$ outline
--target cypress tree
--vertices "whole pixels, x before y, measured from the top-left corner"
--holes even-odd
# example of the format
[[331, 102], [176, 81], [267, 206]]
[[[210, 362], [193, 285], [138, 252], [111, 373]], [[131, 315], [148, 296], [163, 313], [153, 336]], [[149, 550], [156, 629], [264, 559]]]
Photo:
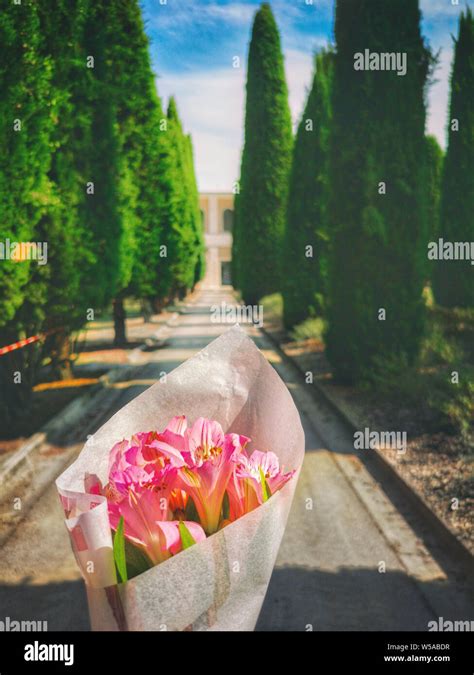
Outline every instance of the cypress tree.
[[[27, 242], [43, 242], [39, 226], [46, 208], [53, 200], [53, 191], [48, 175], [50, 167], [50, 146], [53, 128], [54, 101], [49, 97], [52, 67], [50, 59], [44, 56], [37, 7], [36, 3], [24, 2], [20, 5], [7, 3], [0, 14], [0, 132], [2, 143], [0, 158], [0, 241], [5, 259], [0, 260], [0, 347], [32, 333], [44, 318], [44, 287], [31, 282], [38, 269], [37, 261], [24, 260], [15, 262], [7, 257], [13, 251], [8, 244]], [[27, 405], [36, 366], [40, 353], [38, 345], [0, 357], [0, 416], [2, 426], [10, 422], [13, 415]], [[34, 310], [30, 316], [21, 309], [28, 298]], [[43, 274], [46, 266], [41, 266]]]
[[192, 287], [194, 282], [195, 258], [195, 232], [193, 224], [193, 216], [187, 191], [188, 183], [186, 168], [188, 163], [187, 156], [186, 143], [178, 113], [175, 99], [171, 97], [168, 105], [167, 116], [167, 135], [170, 153], [170, 162], [166, 173], [168, 182], [166, 188], [166, 207], [164, 211], [163, 226], [163, 242], [166, 247], [166, 257], [161, 260], [159, 274], [157, 298], [158, 304], [176, 297], [183, 297], [188, 289]]
[[167, 120], [155, 87], [154, 79], [150, 65], [149, 81], [146, 89], [147, 95], [144, 110], [143, 130], [149, 141], [142, 146], [140, 167], [137, 175], [139, 190], [137, 205], [138, 222], [135, 234], [136, 250], [132, 279], [129, 288], [131, 294], [148, 302], [155, 300], [159, 283], [159, 272], [165, 252], [162, 248], [164, 244], [163, 226], [167, 219], [166, 211], [168, 207], [166, 196], [169, 178], [168, 174], [171, 164], [171, 153], [166, 131], [167, 127]]
[[[0, 79], [0, 126], [2, 142], [2, 152], [0, 157], [0, 241], [4, 246], [7, 239], [10, 243], [36, 241], [37, 229], [44, 211], [44, 202], [51, 199], [51, 186], [48, 176], [50, 165], [50, 143], [53, 126], [51, 111], [52, 104], [49, 98], [52, 66], [50, 60], [43, 56], [36, 3], [25, 3], [21, 5], [7, 4], [0, 16], [0, 52], [1, 56]], [[27, 287], [36, 263], [28, 261], [14, 262], [7, 258], [2, 260], [0, 266], [0, 328], [8, 325], [14, 318], [28, 291]]]
[[439, 217], [441, 190], [441, 185], [443, 162], [443, 152], [436, 138], [431, 135], [427, 135], [425, 140], [426, 160], [426, 187], [427, 201], [428, 241], [438, 236], [439, 230]]
[[234, 266], [236, 281], [245, 301], [253, 304], [264, 295], [280, 290], [280, 263], [287, 203], [288, 183], [291, 162], [292, 140], [291, 118], [288, 103], [288, 95], [278, 29], [269, 4], [263, 3], [255, 17], [249, 51], [246, 89], [245, 140], [241, 165], [240, 194], [237, 201], [235, 242], [233, 248]]
[[87, 69], [89, 76], [88, 88], [90, 99], [90, 125], [87, 137], [84, 141], [85, 150], [81, 167], [84, 183], [85, 200], [81, 204], [80, 215], [90, 242], [88, 259], [84, 261], [84, 273], [81, 285], [88, 308], [99, 309], [108, 305], [121, 287], [121, 272], [123, 268], [120, 256], [123, 231], [118, 192], [120, 169], [119, 156], [120, 142], [117, 123], [117, 110], [110, 69], [112, 40], [119, 38], [110, 35], [114, 24], [109, 14], [111, 6], [104, 0], [97, 0], [90, 5], [84, 27], [84, 58], [88, 60], [92, 57], [93, 67]]
[[[329, 328], [327, 336], [327, 353], [337, 377], [346, 381], [353, 381], [372, 374], [389, 363], [402, 367], [416, 359], [424, 327], [424, 308], [422, 293], [426, 267], [426, 243], [427, 229], [424, 190], [425, 108], [424, 91], [432, 58], [421, 37], [418, 0], [399, 0], [395, 3], [381, 3], [377, 0], [338, 0], [336, 7], [335, 35], [337, 44], [333, 92], [333, 121], [331, 145], [331, 192], [329, 225], [331, 229]], [[393, 70], [360, 70], [355, 68], [357, 54], [364, 55], [367, 48], [371, 53], [391, 52], [406, 54], [406, 73], [401, 75]]]
[[204, 233], [199, 204], [199, 196], [197, 183], [194, 166], [193, 146], [191, 137], [188, 133], [184, 140], [185, 145], [186, 175], [187, 191], [192, 229], [194, 233], [193, 256], [192, 264], [193, 274], [190, 289], [202, 279], [205, 273], [205, 250]]
[[331, 116], [330, 98], [333, 54], [322, 50], [315, 58], [315, 71], [311, 90], [298, 129], [293, 155], [287, 218], [284, 241], [282, 267], [286, 272], [282, 277], [281, 284], [283, 293], [285, 326], [290, 327], [304, 320], [310, 314], [323, 313], [327, 266], [328, 231], [327, 224], [328, 170], [329, 136]]
[[[117, 271], [117, 283], [113, 304], [115, 335], [114, 344], [119, 345], [127, 343], [126, 332], [124, 300], [128, 293], [132, 278], [135, 258], [137, 231], [140, 225], [139, 214], [146, 219], [148, 215], [149, 197], [140, 175], [145, 171], [149, 155], [145, 158], [146, 144], [156, 143], [157, 139], [151, 140], [144, 135], [149, 128], [148, 112], [157, 99], [149, 100], [154, 95], [150, 89], [152, 77], [148, 49], [148, 40], [145, 32], [138, 0], [124, 0], [110, 6], [108, 23], [108, 71], [109, 85], [115, 108], [117, 135], [117, 184], [118, 208], [121, 230], [116, 263]], [[145, 202], [140, 205], [140, 196]]]
[[148, 44], [137, 0], [128, 0], [114, 8], [114, 27], [111, 32], [113, 41], [110, 48], [113, 58], [111, 81], [117, 83], [113, 96], [116, 108], [118, 133], [120, 214], [123, 229], [119, 291], [114, 301], [116, 343], [125, 341], [125, 313], [123, 307], [123, 298], [130, 294], [147, 301], [154, 301], [157, 309], [180, 290], [191, 286], [194, 272], [183, 250], [182, 241], [188, 235], [191, 224], [192, 185], [187, 183], [185, 143], [175, 104], [171, 102], [168, 117], [164, 114], [156, 88], [150, 60]]
[[[454, 60], [451, 78], [451, 96], [448, 126], [448, 145], [445, 159], [442, 183], [440, 226], [439, 236], [446, 242], [474, 242], [474, 47], [474, 20], [471, 10], [467, 9], [460, 17], [458, 38], [455, 42]], [[469, 261], [453, 260], [431, 261], [434, 266], [434, 291], [437, 302], [446, 307], [474, 307], [474, 271]]]
[[[69, 333], [84, 324], [88, 307], [83, 285], [88, 283], [84, 273], [84, 263], [93, 256], [93, 242], [80, 217], [82, 206], [87, 197], [82, 169], [83, 157], [88, 151], [93, 101], [89, 92], [90, 77], [87, 71], [84, 51], [84, 26], [90, 7], [89, 0], [58, 0], [54, 11], [42, 4], [38, 5], [41, 20], [42, 48], [52, 67], [50, 90], [50, 100], [55, 101], [54, 128], [51, 140], [51, 164], [49, 174], [54, 198], [49, 201], [40, 224], [41, 237], [48, 242], [49, 253], [46, 274], [39, 267], [31, 282], [44, 287], [47, 308], [42, 329], [56, 331], [47, 343], [56, 377], [69, 377]], [[21, 311], [30, 316], [34, 315], [34, 307], [29, 297]]]

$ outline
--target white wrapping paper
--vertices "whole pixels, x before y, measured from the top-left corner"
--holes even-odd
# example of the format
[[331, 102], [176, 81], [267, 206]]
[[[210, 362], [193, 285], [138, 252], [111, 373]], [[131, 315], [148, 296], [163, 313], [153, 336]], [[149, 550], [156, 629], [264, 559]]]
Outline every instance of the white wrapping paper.
[[[92, 628], [98, 630], [254, 630], [284, 531], [304, 454], [304, 435], [298, 412], [285, 385], [252, 341], [241, 328], [236, 325], [169, 374], [165, 382], [158, 382], [124, 407], [96, 432], [92, 440], [85, 445], [77, 459], [56, 481], [71, 538], [72, 547], [86, 584]], [[109, 452], [115, 443], [138, 432], [164, 429], [174, 415], [184, 415], [192, 422], [200, 416], [217, 420], [226, 432], [240, 433], [253, 439], [248, 449], [270, 450], [276, 453], [284, 470], [296, 470], [295, 475], [264, 504], [206, 539], [123, 584], [117, 584], [113, 559], [112, 540], [105, 497], [84, 493], [85, 473], [96, 474], [103, 484], [107, 483]]]

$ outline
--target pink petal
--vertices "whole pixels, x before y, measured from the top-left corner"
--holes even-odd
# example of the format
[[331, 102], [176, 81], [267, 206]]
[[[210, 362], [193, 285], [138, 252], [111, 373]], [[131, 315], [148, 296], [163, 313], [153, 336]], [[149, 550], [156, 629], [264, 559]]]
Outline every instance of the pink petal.
[[164, 433], [168, 431], [172, 432], [181, 436], [183, 436], [187, 428], [187, 421], [186, 416], [182, 415], [182, 416], [174, 416], [167, 426]]
[[222, 447], [224, 443], [224, 434], [221, 426], [218, 422], [209, 420], [201, 417], [196, 420], [191, 428], [187, 430], [185, 437], [186, 439], [186, 449], [193, 454], [198, 448], [209, 449], [215, 447]]
[[175, 466], [184, 466], [184, 460], [181, 451], [184, 450], [185, 445], [183, 437], [171, 431], [166, 430], [163, 434], [159, 434], [157, 438], [152, 441], [147, 447], [143, 449], [143, 455], [149, 462], [156, 458], [157, 452], [162, 454]]

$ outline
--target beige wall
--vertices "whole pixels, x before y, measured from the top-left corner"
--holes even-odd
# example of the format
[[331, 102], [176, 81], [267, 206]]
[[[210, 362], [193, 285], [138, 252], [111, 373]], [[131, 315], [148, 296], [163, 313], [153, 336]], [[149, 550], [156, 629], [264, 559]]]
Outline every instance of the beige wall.
[[202, 283], [203, 287], [217, 287], [221, 286], [222, 276], [221, 267], [221, 262], [230, 262], [231, 258], [232, 238], [232, 233], [224, 230], [224, 213], [226, 209], [234, 211], [234, 196], [231, 194], [213, 193], [204, 193], [200, 195], [200, 208], [204, 215], [204, 225], [206, 248], [206, 275]]

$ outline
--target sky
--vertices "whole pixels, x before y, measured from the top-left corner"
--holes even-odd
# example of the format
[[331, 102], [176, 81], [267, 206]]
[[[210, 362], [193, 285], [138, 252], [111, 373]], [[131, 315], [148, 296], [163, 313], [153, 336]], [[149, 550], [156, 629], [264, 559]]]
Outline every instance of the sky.
[[[231, 192], [234, 182], [239, 179], [245, 103], [246, 62], [253, 19], [261, 0], [142, 0], [141, 4], [150, 45], [158, 92], [165, 107], [170, 96], [174, 95], [185, 130], [192, 135], [198, 184], [200, 192]], [[333, 42], [333, 22], [334, 0], [273, 0], [271, 4], [281, 35], [291, 112], [295, 127], [303, 111], [306, 98], [312, 79], [313, 55], [316, 50]], [[439, 52], [439, 64], [428, 97], [427, 132], [435, 135], [444, 148], [450, 74], [453, 49], [453, 36], [457, 34], [458, 17], [463, 7], [462, 0], [420, 0], [423, 35], [434, 52]], [[380, 0], [390, 3], [397, 0]]]

